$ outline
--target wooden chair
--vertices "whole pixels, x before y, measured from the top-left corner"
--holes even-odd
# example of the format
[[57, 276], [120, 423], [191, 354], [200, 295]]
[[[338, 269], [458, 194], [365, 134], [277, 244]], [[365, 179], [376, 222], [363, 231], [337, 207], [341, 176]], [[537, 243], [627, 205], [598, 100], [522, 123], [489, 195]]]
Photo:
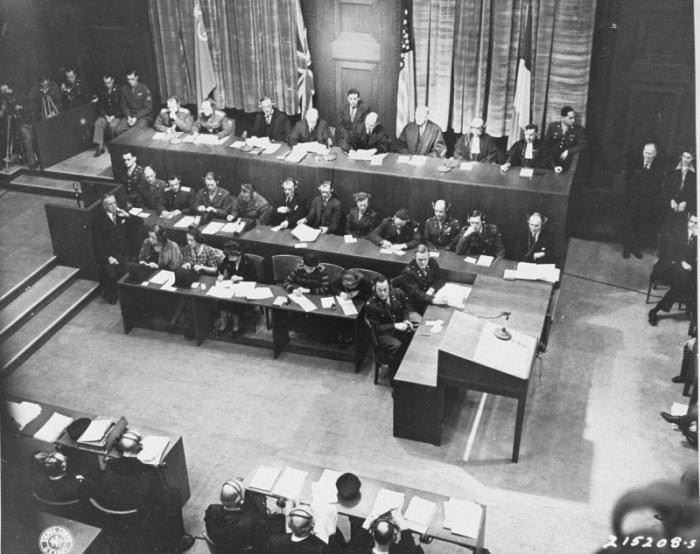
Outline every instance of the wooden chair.
[[326, 268], [328, 275], [330, 284], [332, 284], [338, 280], [339, 280], [342, 274], [346, 269], [336, 264], [326, 263], [321, 264]]
[[281, 254], [272, 256], [273, 281], [276, 285], [282, 283], [289, 274], [294, 269], [303, 262], [303, 258], [296, 255]]

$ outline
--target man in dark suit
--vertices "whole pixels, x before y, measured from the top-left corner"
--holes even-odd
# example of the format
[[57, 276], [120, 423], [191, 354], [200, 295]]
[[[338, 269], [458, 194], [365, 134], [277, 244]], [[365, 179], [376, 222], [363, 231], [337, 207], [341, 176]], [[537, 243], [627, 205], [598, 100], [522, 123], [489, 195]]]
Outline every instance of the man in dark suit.
[[270, 554], [328, 554], [330, 551], [328, 545], [325, 543], [313, 533], [314, 527], [314, 517], [310, 507], [302, 506], [298, 506], [290, 511], [288, 518], [288, 523], [291, 533], [277, 535], [270, 538], [266, 551]]
[[463, 134], [458, 140], [455, 146], [454, 158], [472, 161], [495, 163], [499, 163], [500, 154], [493, 138], [484, 131], [484, 122], [482, 118], [476, 117], [471, 122], [471, 132]]
[[576, 116], [575, 112], [571, 106], [564, 106], [561, 110], [561, 120], [548, 125], [545, 135], [544, 142], [552, 154], [554, 166], [564, 169], [568, 169], [573, 155], [582, 152], [586, 147], [585, 129], [581, 125], [576, 122]]
[[163, 202], [164, 210], [160, 215], [167, 218], [181, 215], [190, 215], [194, 213], [194, 208], [195, 196], [191, 188], [182, 185], [179, 175], [171, 175], [168, 179], [167, 185], [163, 192]]
[[277, 204], [270, 221], [270, 225], [279, 225], [281, 229], [292, 228], [308, 213], [309, 205], [298, 193], [298, 184], [293, 178], [289, 177], [282, 182], [283, 197]]
[[64, 74], [65, 78], [61, 85], [62, 109], [67, 111], [75, 107], [83, 105], [89, 102], [91, 97], [90, 93], [80, 79], [76, 70], [73, 66], [69, 66], [64, 69]]
[[506, 161], [501, 167], [502, 171], [507, 171], [513, 166], [519, 166], [531, 168], [552, 168], [552, 162], [550, 153], [544, 142], [537, 138], [538, 130], [537, 125], [529, 124], [525, 126], [524, 134], [524, 138], [516, 142], [508, 151], [506, 155]]
[[347, 103], [340, 111], [336, 131], [337, 143], [342, 144], [345, 139], [357, 128], [363, 124], [366, 116], [370, 111], [370, 107], [364, 103], [360, 96], [360, 92], [354, 88], [350, 88], [347, 94]]
[[93, 237], [96, 260], [98, 267], [98, 276], [101, 286], [103, 296], [111, 305], [116, 304], [118, 298], [116, 284], [125, 271], [125, 265], [128, 260], [128, 244], [126, 224], [130, 216], [126, 211], [118, 207], [114, 194], [104, 194], [102, 202], [102, 209], [97, 212], [93, 224]]
[[298, 221], [298, 224], [306, 224], [311, 227], [320, 228], [322, 233], [325, 233], [338, 235], [342, 234], [341, 220], [342, 218], [342, 209], [340, 200], [334, 195], [332, 185], [330, 181], [324, 181], [318, 187], [320, 194], [312, 200], [308, 213]]
[[379, 115], [375, 112], [369, 112], [365, 118], [364, 124], [361, 127], [354, 129], [346, 139], [342, 147], [344, 151], [357, 150], [361, 149], [366, 150], [375, 150], [376, 153], [383, 153], [388, 152], [391, 148], [391, 140], [384, 132], [382, 127], [379, 123]]
[[74, 519], [84, 517], [87, 512], [87, 502], [90, 492], [90, 482], [81, 475], [73, 475], [67, 471], [67, 459], [63, 454], [55, 452], [48, 453], [40, 452], [33, 457], [41, 469], [40, 474], [35, 477], [32, 483], [32, 495], [44, 506], [41, 508], [56, 514]]
[[534, 212], [528, 218], [528, 229], [526, 246], [521, 249], [522, 253], [518, 259], [527, 262], [532, 263], [543, 264], [556, 263], [556, 257], [553, 250], [553, 236], [544, 226], [546, 219], [538, 212]]
[[624, 258], [629, 258], [631, 253], [638, 259], [642, 259], [641, 245], [655, 236], [657, 231], [656, 210], [657, 206], [660, 202], [663, 174], [661, 164], [657, 159], [657, 148], [655, 143], [649, 142], [644, 145], [641, 158], [635, 156], [627, 166], [625, 173], [625, 187], [623, 199], [621, 229], [621, 235]]
[[309, 108], [306, 113], [304, 118], [296, 123], [288, 138], [288, 144], [292, 147], [299, 143], [310, 142], [317, 142], [331, 147], [333, 143], [331, 132], [327, 122], [319, 118], [318, 110], [314, 108]]
[[382, 248], [389, 248], [399, 250], [409, 250], [416, 247], [420, 243], [421, 237], [419, 230], [419, 223], [411, 219], [407, 209], [399, 209], [393, 216], [385, 218], [366, 238]]
[[269, 96], [265, 96], [260, 99], [260, 107], [262, 111], [257, 113], [254, 122], [251, 132], [251, 136], [262, 137], [267, 137], [271, 140], [281, 142], [286, 141], [291, 129], [291, 125], [287, 115], [275, 108], [272, 100]]
[[438, 125], [428, 119], [429, 115], [429, 111], [427, 106], [418, 106], [415, 111], [414, 121], [407, 124], [402, 131], [397, 143], [397, 152], [404, 154], [428, 155], [442, 157], [446, 156], [447, 148], [441, 130]]
[[384, 516], [378, 517], [372, 513], [360, 526], [360, 520], [354, 517], [351, 523], [351, 538], [348, 554], [372, 554], [376, 553], [403, 554], [422, 554], [423, 550], [421, 546], [415, 544], [412, 534], [399, 510], [393, 510], [390, 516]]

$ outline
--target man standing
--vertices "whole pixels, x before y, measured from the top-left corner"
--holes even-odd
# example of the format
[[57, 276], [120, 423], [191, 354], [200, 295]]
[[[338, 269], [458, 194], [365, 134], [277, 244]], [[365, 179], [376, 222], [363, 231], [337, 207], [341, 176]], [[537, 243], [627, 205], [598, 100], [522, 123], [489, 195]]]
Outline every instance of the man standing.
[[291, 125], [286, 114], [275, 108], [273, 101], [270, 97], [265, 96], [260, 99], [260, 107], [262, 111], [257, 113], [254, 122], [251, 133], [252, 136], [261, 137], [267, 137], [271, 140], [281, 142], [286, 141], [291, 129]]
[[450, 249], [454, 249], [457, 254], [462, 255], [475, 256], [486, 255], [498, 258], [505, 258], [505, 248], [502, 241], [501, 236], [496, 226], [491, 224], [486, 224], [485, 214], [479, 210], [473, 210], [469, 213], [467, 225], [462, 228], [459, 235], [453, 242]]
[[337, 136], [337, 143], [342, 144], [345, 139], [357, 128], [363, 124], [366, 116], [370, 111], [369, 106], [364, 103], [360, 96], [360, 91], [352, 87], [347, 94], [347, 104], [341, 110], [338, 118], [338, 122], [336, 130]]
[[630, 161], [625, 172], [625, 187], [623, 199], [621, 230], [623, 251], [622, 255], [626, 259], [630, 258], [630, 253], [640, 260], [643, 256], [640, 249], [643, 242], [651, 239], [655, 234], [657, 229], [655, 209], [660, 200], [663, 175], [660, 162], [656, 161], [658, 152], [655, 142], [644, 143], [641, 159], [636, 157]]
[[144, 178], [144, 171], [142, 167], [137, 164], [137, 157], [131, 151], [127, 150], [122, 156], [125, 168], [125, 172], [122, 177], [121, 181], [124, 186], [127, 197], [127, 207], [130, 207], [138, 203], [138, 190]]
[[391, 147], [391, 139], [385, 134], [379, 120], [379, 115], [375, 112], [369, 112], [365, 118], [363, 125], [356, 128], [347, 136], [343, 146], [344, 151], [363, 149], [366, 150], [373, 150], [377, 153], [382, 153], [389, 152]]
[[22, 123], [20, 130], [26, 161], [30, 169], [38, 168], [34, 146], [34, 124], [58, 115], [61, 107], [61, 95], [58, 85], [45, 75], [41, 75], [28, 94], [24, 105]]
[[155, 120], [154, 127], [156, 131], [169, 133], [184, 132], [188, 133], [192, 130], [194, 122], [194, 118], [188, 109], [181, 107], [179, 97], [173, 96], [167, 99], [167, 107], [162, 109]]
[[93, 226], [93, 236], [95, 255], [98, 268], [98, 278], [101, 285], [102, 295], [109, 304], [116, 304], [118, 298], [116, 284], [118, 280], [125, 271], [125, 265], [128, 260], [128, 242], [126, 230], [126, 223], [130, 215], [124, 210], [118, 207], [114, 194], [104, 194], [102, 202], [102, 209], [96, 214]]
[[429, 110], [427, 106], [420, 106], [416, 108], [414, 121], [407, 124], [402, 131], [397, 143], [397, 151], [402, 154], [407, 154], [428, 155], [442, 157], [446, 156], [447, 148], [442, 133], [438, 125], [428, 119], [429, 115]]
[[330, 181], [323, 181], [318, 188], [320, 194], [313, 199], [308, 212], [306, 216], [299, 220], [297, 224], [305, 224], [315, 228], [320, 228], [322, 233], [325, 233], [338, 235], [342, 234], [341, 222], [342, 214], [342, 209], [340, 200], [334, 195], [332, 185]]
[[288, 144], [293, 147], [300, 142], [317, 142], [332, 147], [333, 141], [329, 126], [324, 120], [320, 119], [318, 111], [314, 108], [309, 108], [306, 113], [304, 119], [296, 123], [288, 138]]
[[116, 129], [122, 118], [120, 89], [115, 86], [115, 79], [111, 73], [105, 73], [102, 78], [104, 87], [98, 92], [96, 101], [97, 112], [98, 116], [95, 122], [94, 127], [93, 142], [97, 144], [94, 156], [97, 157], [105, 152], [105, 138], [110, 139], [115, 135]]
[[550, 153], [545, 144], [537, 137], [538, 131], [537, 125], [531, 124], [527, 124], [524, 130], [524, 138], [514, 143], [507, 153], [506, 157], [506, 161], [501, 167], [501, 171], [507, 171], [513, 166], [521, 166], [531, 168], [551, 168], [552, 166]]
[[151, 91], [146, 85], [139, 82], [140, 77], [138, 73], [135, 69], [131, 69], [126, 73], [127, 85], [122, 86], [121, 93], [121, 109], [124, 117], [117, 126], [116, 131], [116, 135], [120, 134], [133, 127], [150, 127], [153, 122], [153, 107]]
[[412, 249], [420, 243], [421, 238], [419, 230], [419, 225], [416, 221], [411, 219], [407, 210], [402, 208], [397, 211], [394, 216], [385, 218], [366, 238], [382, 248], [387, 248], [399, 250], [405, 250]]
[[434, 216], [427, 219], [424, 226], [423, 241], [430, 248], [436, 249], [448, 247], [453, 240], [458, 235], [460, 228], [460, 224], [457, 219], [448, 217], [448, 207], [445, 200], [439, 199], [433, 203]]
[[478, 117], [471, 120], [471, 131], [462, 135], [458, 140], [455, 146], [454, 158], [481, 162], [498, 163], [499, 159], [499, 152], [494, 140], [491, 136], [485, 133], [484, 126], [484, 120]]
[[570, 106], [564, 106], [561, 110], [561, 120], [550, 124], [547, 129], [544, 140], [545, 144], [552, 154], [555, 167], [561, 167], [568, 170], [573, 155], [582, 152], [586, 147], [585, 129], [581, 125], [576, 122], [576, 115], [574, 109]]
[[70, 66], [64, 69], [65, 80], [61, 85], [61, 92], [63, 109], [66, 111], [89, 102], [89, 94], [80, 80], [75, 68]]

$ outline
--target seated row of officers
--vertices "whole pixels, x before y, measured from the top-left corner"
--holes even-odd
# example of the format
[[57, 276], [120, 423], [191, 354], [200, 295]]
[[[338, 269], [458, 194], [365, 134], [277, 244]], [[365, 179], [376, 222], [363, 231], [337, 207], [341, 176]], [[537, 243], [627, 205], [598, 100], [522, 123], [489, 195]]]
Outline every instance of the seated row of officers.
[[[110, 551], [140, 554], [185, 552], [194, 544], [194, 537], [184, 531], [179, 490], [170, 487], [160, 475], [162, 468], [142, 463], [137, 457], [142, 447], [142, 438], [138, 431], [127, 429], [117, 441], [117, 456], [108, 458], [104, 469], [85, 463], [79, 451], [40, 453], [35, 454], [36, 467], [32, 479], [32, 495], [41, 510], [100, 526], [105, 529]], [[225, 482], [220, 490], [220, 502], [209, 505], [205, 510], [203, 538], [222, 554], [275, 554], [306, 553], [329, 554], [393, 553], [420, 554], [423, 550], [415, 541], [398, 509], [382, 514], [371, 514], [365, 519], [350, 517], [350, 536], [347, 540], [337, 526], [338, 504], [356, 502], [362, 484], [354, 474], [345, 473], [336, 482], [338, 502], [312, 506], [285, 499], [279, 499], [273, 513], [268, 508], [264, 495], [246, 492], [241, 479], [232, 479]]]

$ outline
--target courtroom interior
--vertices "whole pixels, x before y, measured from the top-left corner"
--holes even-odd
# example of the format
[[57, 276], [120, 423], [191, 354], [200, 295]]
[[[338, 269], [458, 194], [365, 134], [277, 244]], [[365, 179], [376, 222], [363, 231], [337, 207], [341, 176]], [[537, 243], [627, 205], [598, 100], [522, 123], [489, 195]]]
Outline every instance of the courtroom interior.
[[1, 550], [13, 553], [413, 553], [531, 553], [700, 552], [697, 427], [697, 52], [698, 4], [688, 0], [64, 0], [5, 0], [0, 6], [0, 428]]

